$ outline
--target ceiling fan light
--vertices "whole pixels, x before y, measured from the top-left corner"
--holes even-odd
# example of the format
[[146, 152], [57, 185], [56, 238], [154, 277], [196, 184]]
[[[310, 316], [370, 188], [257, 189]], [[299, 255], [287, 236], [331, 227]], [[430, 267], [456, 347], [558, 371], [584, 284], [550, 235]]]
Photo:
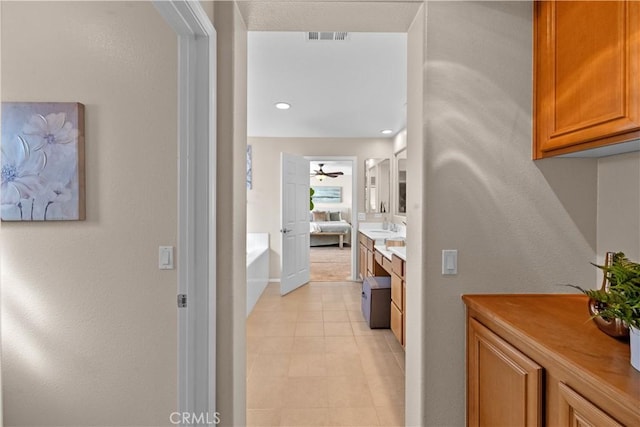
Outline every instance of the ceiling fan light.
[[319, 182], [323, 182], [325, 177], [324, 175], [316, 175], [316, 177]]

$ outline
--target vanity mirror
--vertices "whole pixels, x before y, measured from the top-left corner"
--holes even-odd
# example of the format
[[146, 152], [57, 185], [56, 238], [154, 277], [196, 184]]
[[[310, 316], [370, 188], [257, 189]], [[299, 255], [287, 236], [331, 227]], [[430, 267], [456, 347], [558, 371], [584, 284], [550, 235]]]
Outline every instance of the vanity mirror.
[[391, 171], [390, 164], [390, 159], [367, 159], [365, 162], [365, 210], [369, 213], [382, 213], [389, 212], [390, 208], [390, 175]]
[[395, 214], [401, 216], [406, 216], [406, 186], [407, 168], [406, 149], [405, 149], [395, 154], [396, 166], [396, 178], [395, 201]]

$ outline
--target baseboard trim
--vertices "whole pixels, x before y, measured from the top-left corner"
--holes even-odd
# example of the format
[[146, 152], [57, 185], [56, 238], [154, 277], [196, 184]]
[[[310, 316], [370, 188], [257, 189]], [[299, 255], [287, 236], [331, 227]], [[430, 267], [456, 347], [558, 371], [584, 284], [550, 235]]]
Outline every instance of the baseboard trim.
[[268, 281], [271, 283], [279, 283], [282, 281], [278, 278], [270, 278]]

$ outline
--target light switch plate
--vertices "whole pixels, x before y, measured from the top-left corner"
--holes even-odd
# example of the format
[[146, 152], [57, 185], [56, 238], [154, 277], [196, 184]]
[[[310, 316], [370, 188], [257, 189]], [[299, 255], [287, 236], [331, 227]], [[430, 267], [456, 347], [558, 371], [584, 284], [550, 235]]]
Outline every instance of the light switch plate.
[[457, 250], [442, 250], [442, 275], [457, 275]]
[[174, 248], [171, 246], [160, 246], [158, 254], [159, 265], [159, 269], [163, 270], [174, 269]]

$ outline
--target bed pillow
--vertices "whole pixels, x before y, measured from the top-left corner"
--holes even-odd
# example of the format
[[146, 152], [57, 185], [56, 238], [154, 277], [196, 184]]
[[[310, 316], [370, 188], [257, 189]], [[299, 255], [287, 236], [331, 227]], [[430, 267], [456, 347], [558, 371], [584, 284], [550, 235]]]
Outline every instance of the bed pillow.
[[313, 214], [313, 221], [316, 222], [320, 222], [327, 221], [327, 218], [328, 216], [326, 211], [314, 211]]
[[329, 212], [329, 221], [340, 221], [342, 220], [341, 216], [341, 212], [337, 211], [339, 212]]

